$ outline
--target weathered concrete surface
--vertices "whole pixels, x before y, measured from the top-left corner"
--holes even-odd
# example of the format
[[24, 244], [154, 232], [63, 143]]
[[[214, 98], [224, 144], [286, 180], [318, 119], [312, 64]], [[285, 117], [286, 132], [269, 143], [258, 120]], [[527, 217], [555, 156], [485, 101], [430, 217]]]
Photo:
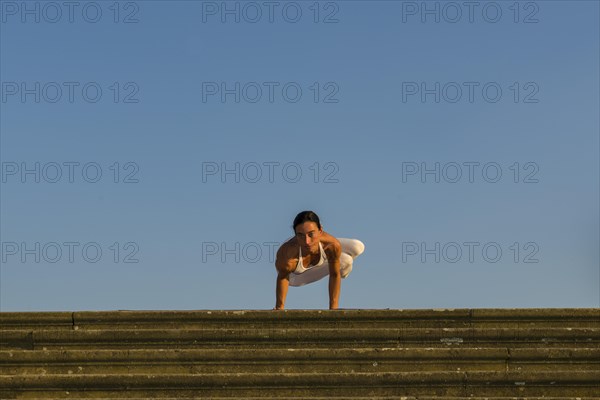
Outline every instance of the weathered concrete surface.
[[385, 398], [428, 399], [487, 398], [491, 400], [600, 398], [600, 309], [446, 309], [442, 310], [335, 310], [237, 311], [136, 311], [0, 313], [0, 399], [23, 398], [263, 398]]

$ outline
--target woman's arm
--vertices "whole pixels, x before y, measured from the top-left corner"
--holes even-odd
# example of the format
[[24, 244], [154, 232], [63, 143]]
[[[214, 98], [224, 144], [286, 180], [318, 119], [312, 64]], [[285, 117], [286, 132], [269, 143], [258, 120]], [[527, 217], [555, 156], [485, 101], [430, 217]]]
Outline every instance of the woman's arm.
[[332, 244], [331, 249], [328, 255], [329, 265], [329, 300], [329, 309], [337, 309], [339, 305], [339, 299], [341, 284], [340, 259], [341, 251], [341, 246], [336, 239]]
[[283, 274], [278, 272], [277, 278], [276, 289], [276, 305], [274, 309], [279, 310], [283, 310], [288, 289], [289, 283], [289, 274]]
[[276, 288], [276, 304], [274, 309], [283, 311], [289, 285], [289, 272], [288, 267], [289, 261], [283, 246], [279, 248], [276, 257], [275, 266], [277, 271]]

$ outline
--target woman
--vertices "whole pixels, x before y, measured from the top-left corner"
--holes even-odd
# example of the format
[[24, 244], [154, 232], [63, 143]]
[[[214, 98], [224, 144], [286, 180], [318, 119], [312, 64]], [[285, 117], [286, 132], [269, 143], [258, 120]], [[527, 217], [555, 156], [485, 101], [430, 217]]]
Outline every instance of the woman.
[[329, 309], [337, 309], [340, 291], [341, 279], [347, 277], [351, 271], [353, 260], [364, 251], [364, 244], [358, 240], [353, 239], [335, 238], [323, 230], [318, 216], [313, 211], [303, 211], [296, 216], [293, 223], [294, 236], [281, 245], [277, 252], [275, 266], [277, 271], [276, 300], [276, 305], [274, 309], [283, 309], [289, 285], [294, 286], [300, 286], [317, 281], [329, 275]]

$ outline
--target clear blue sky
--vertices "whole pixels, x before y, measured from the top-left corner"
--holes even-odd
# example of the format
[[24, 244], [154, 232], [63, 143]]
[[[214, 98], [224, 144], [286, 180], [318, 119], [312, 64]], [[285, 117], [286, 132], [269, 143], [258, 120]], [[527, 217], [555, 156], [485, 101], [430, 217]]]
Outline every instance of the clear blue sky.
[[[1, 2], [0, 19], [1, 239], [0, 310], [227, 309], [271, 309], [275, 303], [274, 248], [292, 235], [292, 218], [302, 210], [315, 210], [331, 235], [360, 239], [367, 247], [341, 286], [340, 308], [600, 307], [599, 212], [599, 39], [600, 4], [596, 1], [477, 2], [468, 7], [462, 2], [345, 1], [247, 2], [154, 1], [112, 2]], [[328, 308], [326, 280], [289, 290], [285, 308]]]

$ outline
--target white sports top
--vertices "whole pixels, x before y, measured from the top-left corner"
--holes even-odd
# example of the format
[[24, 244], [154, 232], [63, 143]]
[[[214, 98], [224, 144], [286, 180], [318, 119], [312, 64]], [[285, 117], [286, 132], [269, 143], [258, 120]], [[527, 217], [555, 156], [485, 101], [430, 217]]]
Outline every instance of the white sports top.
[[303, 273], [304, 272], [310, 269], [318, 267], [324, 264], [327, 260], [326, 254], [324, 250], [321, 242], [319, 242], [320, 253], [321, 257], [319, 262], [315, 265], [307, 267], [309, 268], [304, 268], [302, 261], [302, 257], [301, 248], [300, 249], [298, 262], [296, 268], [293, 272], [297, 274]]

